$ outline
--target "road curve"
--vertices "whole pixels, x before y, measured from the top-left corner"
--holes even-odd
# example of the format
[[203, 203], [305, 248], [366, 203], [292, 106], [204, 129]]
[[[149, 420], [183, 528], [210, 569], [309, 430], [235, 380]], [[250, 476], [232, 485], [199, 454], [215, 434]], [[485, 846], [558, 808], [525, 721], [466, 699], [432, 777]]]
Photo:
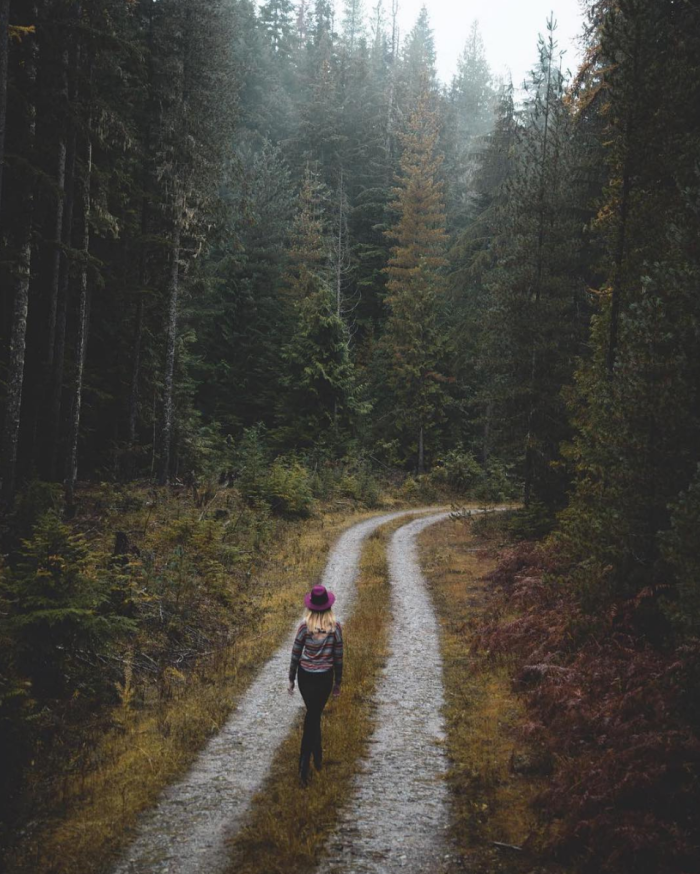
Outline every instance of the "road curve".
[[[289, 697], [283, 693], [295, 627], [288, 638], [261, 670], [221, 730], [205, 747], [189, 772], [180, 780], [166, 788], [155, 808], [141, 819], [134, 839], [111, 870], [114, 874], [216, 874], [227, 865], [226, 840], [236, 833], [255, 793], [262, 787], [277, 748], [290, 730], [301, 704], [300, 696]], [[339, 619], [350, 614], [364, 540], [381, 526], [402, 516], [427, 511], [419, 509], [380, 515], [357, 524], [343, 533], [330, 553], [322, 582], [338, 596]]]
[[442, 713], [444, 703], [439, 626], [419, 565], [416, 538], [427, 527], [450, 517], [446, 512], [411, 521], [393, 533], [388, 554], [390, 579], [392, 584], [392, 648], [377, 690], [376, 730], [367, 757], [356, 779], [354, 796], [340, 817], [339, 825], [329, 843], [329, 853], [318, 866], [318, 872], [345, 872], [349, 874], [436, 874], [449, 868], [446, 832], [449, 822], [448, 794], [445, 779], [447, 764], [444, 748], [445, 734]]

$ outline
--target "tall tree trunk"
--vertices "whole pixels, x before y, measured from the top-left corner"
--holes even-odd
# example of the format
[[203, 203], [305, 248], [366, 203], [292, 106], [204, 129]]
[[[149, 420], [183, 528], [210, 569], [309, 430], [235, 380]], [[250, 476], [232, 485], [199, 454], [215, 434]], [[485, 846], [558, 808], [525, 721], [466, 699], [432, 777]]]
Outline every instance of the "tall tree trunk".
[[90, 236], [89, 229], [91, 201], [90, 196], [90, 187], [92, 164], [92, 144], [88, 133], [85, 144], [84, 167], [80, 187], [80, 199], [81, 233], [80, 248], [82, 256], [78, 281], [78, 323], [76, 340], [74, 374], [71, 394], [72, 394], [71, 416], [68, 434], [65, 479], [66, 508], [69, 514], [73, 512], [75, 503], [75, 486], [77, 475], [78, 444], [82, 398], [84, 365], [87, 342], [89, 315], [89, 299], [87, 269]]
[[336, 276], [336, 314], [340, 319], [342, 311], [342, 279], [343, 257], [343, 221], [344, 217], [343, 212], [344, 181], [343, 174], [343, 170], [341, 167], [340, 177], [339, 200], [338, 223], [337, 251]]
[[175, 351], [177, 335], [178, 317], [180, 230], [180, 218], [176, 216], [174, 224], [171, 248], [171, 270], [168, 293], [168, 305], [166, 321], [166, 348], [163, 397], [163, 424], [161, 436], [160, 468], [159, 481], [161, 485], [168, 484], [170, 473], [171, 449], [173, 431]]
[[[4, 505], [10, 502], [15, 491], [18, 442], [19, 437], [26, 351], [26, 340], [31, 272], [31, 247], [34, 192], [34, 178], [31, 172], [26, 175], [26, 183], [22, 192], [21, 209], [16, 225], [17, 261], [15, 270], [13, 318], [10, 343], [4, 420], [0, 447], [2, 454], [0, 458], [1, 481], [0, 486], [0, 499]], [[36, 125], [35, 89], [37, 65], [37, 44], [34, 36], [29, 36], [26, 45], [26, 58], [23, 65], [26, 98], [23, 104], [24, 120], [23, 149], [28, 156], [33, 154]], [[31, 13], [36, 19], [37, 8], [35, 3]]]
[[424, 428], [421, 424], [419, 431], [418, 446], [418, 474], [423, 474], [425, 469], [424, 460]]
[[134, 330], [134, 338], [132, 350], [132, 369], [128, 416], [128, 439], [130, 455], [136, 442], [138, 417], [141, 359], [141, 348], [143, 331], [144, 309], [144, 296], [140, 293], [137, 305]]
[[[53, 367], [59, 287], [59, 281], [61, 266], [61, 246], [65, 198], [67, 149], [66, 142], [66, 121], [64, 117], [57, 126], [56, 161], [56, 183], [59, 193], [57, 197], [53, 219], [53, 245], [51, 257], [49, 288], [48, 340], [46, 354], [47, 373]], [[59, 93], [63, 112], [67, 107], [69, 95], [68, 82], [69, 53], [67, 46], [61, 54], [61, 72]]]
[[4, 154], [7, 108], [7, 91], [9, 56], [9, 16], [10, 0], [0, 0], [0, 215], [1, 217], [4, 161]]
[[151, 186], [150, 166], [153, 123], [159, 110], [153, 98], [154, 71], [153, 67], [154, 7], [153, 0], [141, 0], [142, 14], [147, 17], [148, 25], [147, 47], [148, 53], [148, 110], [146, 114], [144, 145], [144, 156], [141, 168], [142, 182], [139, 271], [139, 296], [136, 309], [132, 352], [131, 381], [129, 397], [127, 437], [128, 445], [125, 473], [128, 480], [134, 476], [134, 453], [136, 444], [139, 410], [142, 344], [145, 305], [144, 300], [145, 289], [148, 283], [148, 246], [147, 239], [150, 218], [149, 201]]
[[49, 479], [55, 480], [58, 472], [59, 449], [61, 434], [61, 412], [64, 376], [67, 315], [70, 292], [70, 278], [72, 258], [68, 251], [72, 247], [73, 233], [75, 174], [77, 135], [73, 125], [68, 138], [65, 183], [65, 202], [62, 221], [62, 240], [54, 337], [52, 349], [52, 366], [48, 372], [49, 382], [48, 420], [47, 435], [48, 442], [46, 456], [48, 462], [46, 473]]
[[[61, 413], [64, 382], [66, 330], [71, 283], [72, 257], [70, 253], [73, 242], [74, 208], [76, 180], [77, 131], [75, 122], [68, 120], [64, 183], [64, 197], [61, 220], [61, 236], [55, 318], [50, 342], [51, 362], [47, 373], [48, 397], [48, 419], [46, 433], [48, 442], [44, 456], [47, 460], [45, 475], [52, 480], [58, 479], [61, 438]], [[78, 71], [80, 63], [80, 46], [77, 33], [73, 33], [74, 41], [70, 54], [68, 74], [68, 94], [69, 104], [77, 113], [78, 81]], [[77, 22], [81, 14], [81, 4], [76, 3], [73, 12]]]

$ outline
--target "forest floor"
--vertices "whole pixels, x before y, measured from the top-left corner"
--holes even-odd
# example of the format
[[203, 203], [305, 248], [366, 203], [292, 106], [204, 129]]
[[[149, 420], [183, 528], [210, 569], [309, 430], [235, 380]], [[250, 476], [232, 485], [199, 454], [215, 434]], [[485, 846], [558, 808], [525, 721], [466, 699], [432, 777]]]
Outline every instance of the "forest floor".
[[[473, 654], [468, 629], [489, 609], [482, 579], [496, 564], [497, 544], [473, 533], [470, 518], [452, 519], [446, 510], [409, 521], [408, 515], [429, 513], [429, 507], [378, 514], [341, 515], [286, 536], [306, 544], [289, 575], [290, 547], [281, 543], [284, 558], [271, 564], [291, 583], [272, 611], [273, 624], [259, 639], [246, 642], [246, 668], [211, 680], [211, 739], [202, 738], [199, 751], [174, 751], [169, 767], [161, 766], [146, 724], [116, 756], [105, 738], [109, 766], [96, 787], [33, 838], [31, 853], [24, 853], [15, 871], [135, 874], [201, 872], [296, 872], [327, 869], [342, 874], [375, 874], [398, 871], [426, 874], [467, 870], [479, 874], [550, 872], [538, 858], [534, 800], [546, 777], [538, 771], [536, 756], [523, 738], [524, 711], [511, 687], [508, 663]], [[331, 702], [324, 717], [325, 771], [315, 776], [304, 798], [295, 779], [301, 700], [286, 697], [285, 680], [295, 621], [291, 615], [312, 569], [323, 562], [333, 537], [345, 529], [328, 554], [322, 581], [336, 593], [348, 641], [348, 664], [342, 698]], [[176, 697], [170, 717], [178, 737], [178, 711], [187, 720], [187, 702]], [[126, 804], [128, 794], [138, 793], [138, 804]]]

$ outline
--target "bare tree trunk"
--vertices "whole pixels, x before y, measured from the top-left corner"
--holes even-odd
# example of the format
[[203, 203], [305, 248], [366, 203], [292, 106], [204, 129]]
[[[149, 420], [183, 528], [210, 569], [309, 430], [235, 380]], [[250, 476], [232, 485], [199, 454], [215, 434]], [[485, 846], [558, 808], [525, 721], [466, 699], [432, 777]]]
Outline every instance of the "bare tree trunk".
[[146, 241], [149, 227], [149, 195], [151, 186], [149, 164], [151, 154], [152, 120], [158, 111], [153, 100], [153, 37], [154, 33], [153, 0], [142, 0], [143, 11], [148, 18], [148, 109], [145, 134], [144, 155], [142, 167], [142, 186], [143, 194], [141, 204], [139, 279], [139, 296], [136, 309], [132, 355], [132, 369], [128, 411], [127, 450], [126, 477], [131, 478], [134, 472], [134, 449], [136, 442], [139, 413], [142, 344], [144, 317], [144, 291], [148, 281], [148, 249]]
[[161, 438], [160, 466], [159, 483], [163, 485], [168, 483], [170, 472], [171, 449], [173, 430], [175, 350], [177, 335], [178, 313], [179, 275], [180, 230], [180, 218], [176, 216], [174, 224], [171, 248], [171, 272], [168, 293], [168, 307], [166, 321], [166, 349], [163, 396], [163, 424]]
[[132, 350], [132, 364], [131, 387], [129, 401], [128, 426], [128, 439], [130, 450], [135, 445], [138, 418], [140, 371], [141, 365], [141, 349], [143, 330], [144, 308], [144, 296], [140, 293], [137, 305], [134, 332], [134, 340]]
[[81, 239], [80, 246], [82, 256], [78, 284], [78, 328], [76, 342], [71, 414], [68, 436], [65, 483], [66, 508], [69, 514], [73, 512], [75, 504], [75, 486], [77, 475], [78, 444], [82, 398], [84, 366], [87, 341], [89, 317], [89, 304], [87, 270], [90, 237], [89, 228], [91, 203], [90, 196], [90, 187], [92, 164], [92, 145], [88, 133], [85, 145], [84, 168], [80, 186]]
[[[68, 121], [64, 183], [64, 196], [61, 219], [61, 242], [59, 254], [58, 285], [56, 295], [56, 308], [52, 336], [49, 341], [50, 363], [48, 374], [48, 421], [46, 431], [48, 443], [45, 454], [47, 461], [46, 474], [51, 481], [57, 479], [59, 472], [59, 451], [61, 440], [61, 414], [64, 376], [67, 315], [70, 295], [72, 258], [69, 252], [73, 243], [73, 236], [77, 139], [76, 123]], [[80, 62], [80, 47], [77, 33], [73, 33], [74, 41], [70, 54], [68, 76], [69, 102], [75, 109], [78, 95], [78, 70]], [[74, 6], [73, 15], [78, 21], [81, 13], [81, 3]]]
[[52, 347], [52, 366], [48, 374], [49, 380], [48, 424], [47, 431], [48, 444], [46, 458], [48, 459], [47, 474], [50, 479], [56, 479], [58, 471], [59, 448], [61, 433], [61, 412], [64, 374], [67, 315], [70, 287], [71, 258], [67, 251], [73, 244], [73, 224], [76, 152], [76, 129], [72, 126], [68, 139], [66, 172], [65, 177], [65, 201], [62, 220], [62, 240], [54, 336]]
[[0, 0], [0, 211], [2, 207], [2, 190], [4, 162], [4, 152], [6, 125], [7, 103], [7, 92], [9, 53], [9, 14], [10, 0]]
[[421, 424], [419, 431], [418, 448], [418, 473], [423, 474], [425, 469], [424, 458], [424, 429]]
[[[59, 194], [56, 200], [53, 228], [53, 248], [51, 260], [49, 295], [48, 340], [46, 356], [46, 364], [48, 373], [53, 368], [59, 288], [59, 280], [61, 268], [61, 246], [65, 198], [67, 150], [66, 141], [66, 123], [64, 118], [57, 130], [56, 163], [56, 182]], [[68, 88], [68, 77], [69, 55], [67, 46], [61, 54], [61, 86], [59, 92], [63, 103], [67, 106], [69, 93]]]
[[24, 375], [27, 323], [31, 266], [31, 228], [32, 204], [30, 200], [25, 206], [21, 232], [24, 239], [19, 249], [16, 269], [17, 273], [11, 338], [10, 342], [5, 414], [2, 438], [2, 468], [1, 495], [2, 503], [9, 503], [13, 495], [15, 486], [17, 454]]
[[[20, 426], [25, 363], [27, 323], [31, 274], [31, 244], [33, 213], [34, 185], [33, 174], [29, 173], [23, 193], [21, 212], [17, 225], [17, 257], [12, 328], [10, 342], [4, 422], [0, 446], [2, 453], [0, 460], [1, 479], [0, 488], [0, 500], [5, 504], [9, 503], [14, 493], [16, 478], [17, 455]], [[24, 149], [30, 156], [33, 150], [36, 128], [36, 106], [34, 100], [37, 64], [37, 44], [34, 37], [28, 37], [26, 56], [23, 67], [27, 98], [23, 105], [25, 129]], [[36, 18], [36, 3], [31, 11]]]

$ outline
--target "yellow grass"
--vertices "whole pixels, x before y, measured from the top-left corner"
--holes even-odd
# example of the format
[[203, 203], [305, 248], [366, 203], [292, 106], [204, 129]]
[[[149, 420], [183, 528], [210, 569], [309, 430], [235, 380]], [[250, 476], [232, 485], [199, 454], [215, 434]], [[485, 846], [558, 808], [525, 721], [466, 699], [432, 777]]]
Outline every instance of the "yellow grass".
[[256, 797], [247, 825], [231, 844], [230, 874], [256, 874], [308, 872], [313, 869], [337, 820], [339, 810], [348, 797], [351, 782], [366, 751], [373, 728], [373, 696], [388, 647], [388, 609], [390, 590], [386, 562], [386, 542], [389, 534], [406, 519], [385, 526], [368, 539], [363, 555], [358, 583], [358, 595], [352, 617], [344, 625], [346, 656], [342, 695], [337, 699], [330, 698], [322, 722], [324, 754], [323, 772], [316, 774], [312, 766], [310, 788], [299, 788], [297, 771], [301, 729], [299, 724], [278, 750], [265, 789]]
[[[421, 536], [420, 545], [423, 569], [429, 584], [442, 628], [442, 649], [446, 698], [445, 712], [450, 770], [448, 778], [452, 797], [452, 832], [468, 869], [476, 873], [553, 871], [536, 858], [538, 827], [534, 801], [546, 778], [532, 774], [513, 773], [512, 762], [530, 754], [519, 730], [526, 720], [524, 705], [511, 688], [510, 667], [508, 661], [491, 659], [481, 652], [471, 653], [472, 632], [466, 623], [470, 620], [488, 620], [489, 599], [482, 577], [495, 567], [495, 559], [471, 533], [471, 523], [467, 520], [446, 522], [428, 529]], [[496, 846], [495, 842], [526, 848], [523, 852]]]
[[[128, 689], [123, 693], [124, 706], [114, 709], [112, 728], [86, 741], [91, 744], [90, 767], [64, 773], [54, 786], [44, 788], [51, 813], [20, 843], [9, 862], [8, 871], [38, 874], [86, 874], [100, 868], [105, 859], [129, 840], [131, 830], [139, 813], [153, 804], [161, 790], [186, 770], [208, 738], [217, 731], [253, 678], [255, 667], [272, 654], [298, 617], [301, 598], [323, 569], [328, 551], [342, 529], [375, 513], [356, 513], [334, 512], [308, 522], [282, 525], [268, 549], [269, 558], [254, 572], [265, 607], [262, 650], [259, 626], [249, 637], [245, 633], [230, 647], [201, 662], [194, 671], [184, 675], [170, 669], [166, 695], [150, 695], [141, 710], [129, 702]], [[351, 642], [350, 659], [357, 658], [358, 642]]]

